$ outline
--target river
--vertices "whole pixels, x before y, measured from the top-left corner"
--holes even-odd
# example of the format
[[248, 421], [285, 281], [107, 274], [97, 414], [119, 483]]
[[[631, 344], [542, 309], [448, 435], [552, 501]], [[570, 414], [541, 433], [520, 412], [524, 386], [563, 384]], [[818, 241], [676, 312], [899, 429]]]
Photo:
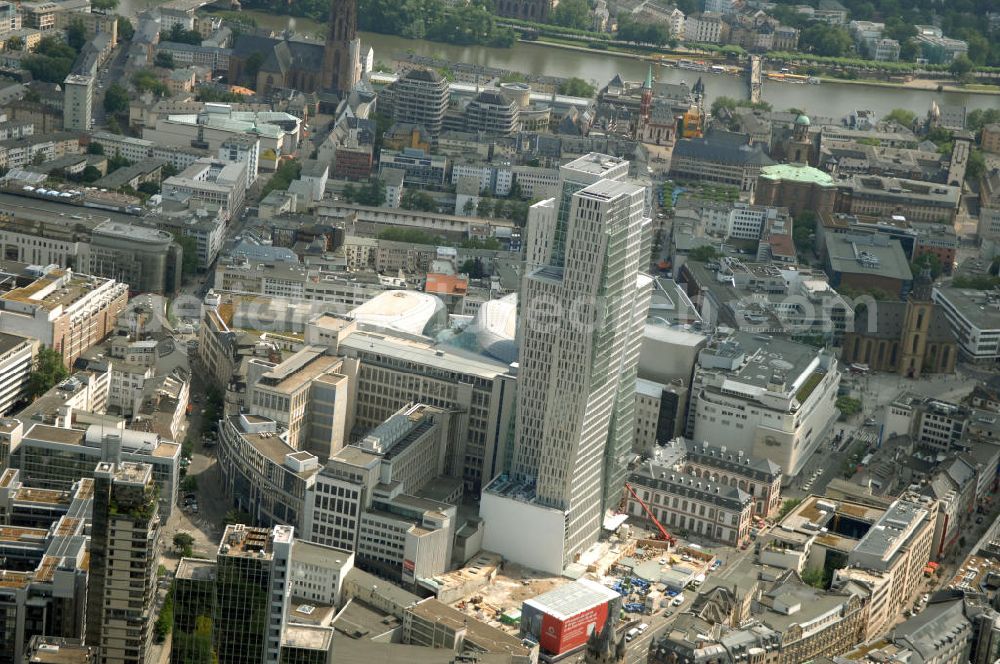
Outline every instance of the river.
[[[543, 74], [560, 77], [579, 77], [601, 87], [618, 72], [627, 80], [643, 80], [649, 63], [628, 56], [594, 51], [586, 52], [556, 48], [532, 43], [520, 43], [509, 49], [474, 46], [459, 46], [372, 33], [361, 33], [362, 42], [374, 49], [376, 59], [388, 63], [397, 54], [409, 52], [455, 62], [471, 63], [530, 74]], [[867, 86], [857, 84], [826, 82], [818, 86], [764, 81], [762, 98], [778, 110], [801, 108], [810, 114], [838, 118], [845, 116], [855, 109], [870, 109], [882, 116], [894, 108], [905, 108], [923, 116], [934, 99], [941, 105], [964, 105], [968, 108], [1000, 108], [1000, 96], [995, 95]], [[743, 77], [723, 74], [702, 73], [671, 68], [661, 68], [653, 73], [659, 81], [693, 83], [700, 75], [705, 85], [708, 104], [718, 96], [747, 98], [747, 86]], [[263, 27], [282, 29], [288, 24], [288, 18], [247, 11]], [[296, 32], [318, 35], [323, 33], [322, 26], [306, 19], [295, 19]], [[163, 3], [156, 0], [121, 0], [120, 10], [126, 11]]]

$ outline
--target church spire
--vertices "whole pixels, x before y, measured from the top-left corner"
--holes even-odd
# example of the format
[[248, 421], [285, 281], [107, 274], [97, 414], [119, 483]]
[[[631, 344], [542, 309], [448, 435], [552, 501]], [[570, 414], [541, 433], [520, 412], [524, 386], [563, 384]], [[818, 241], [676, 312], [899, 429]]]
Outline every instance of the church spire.
[[359, 71], [360, 46], [357, 37], [357, 7], [356, 0], [331, 0], [328, 30], [324, 52], [322, 77], [325, 88], [338, 93], [342, 97], [347, 95], [358, 81]]
[[652, 65], [650, 64], [648, 68], [647, 74], [643, 85], [643, 89], [651, 90], [652, 86], [653, 78]]

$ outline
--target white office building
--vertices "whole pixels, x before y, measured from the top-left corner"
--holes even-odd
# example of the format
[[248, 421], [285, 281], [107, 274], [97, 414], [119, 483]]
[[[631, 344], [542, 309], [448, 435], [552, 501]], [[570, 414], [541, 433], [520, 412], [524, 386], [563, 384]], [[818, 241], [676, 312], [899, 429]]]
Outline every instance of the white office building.
[[834, 405], [840, 380], [836, 358], [825, 351], [785, 340], [739, 332], [700, 351], [693, 378], [686, 436], [697, 443], [724, 444], [731, 451], [771, 461], [783, 469], [787, 478], [795, 476], [817, 448], [838, 414]]
[[933, 299], [941, 308], [953, 332], [961, 354], [966, 360], [978, 363], [994, 363], [1000, 360], [1000, 299], [995, 292], [947, 287], [933, 289]]
[[[635, 386], [638, 354], [651, 294], [651, 279], [639, 273], [648, 256], [651, 222], [644, 214], [645, 188], [625, 180], [627, 162], [593, 152], [562, 167], [562, 198], [535, 209], [530, 221], [528, 254], [539, 265], [524, 275], [519, 323], [520, 346], [516, 424], [509, 470], [489, 486], [483, 495], [481, 513], [487, 526], [483, 546], [521, 564], [556, 574], [597, 540], [607, 507], [618, 506], [625, 478], [625, 462], [631, 450], [634, 433]], [[539, 538], [509, 535], [527, 525], [544, 529]]]

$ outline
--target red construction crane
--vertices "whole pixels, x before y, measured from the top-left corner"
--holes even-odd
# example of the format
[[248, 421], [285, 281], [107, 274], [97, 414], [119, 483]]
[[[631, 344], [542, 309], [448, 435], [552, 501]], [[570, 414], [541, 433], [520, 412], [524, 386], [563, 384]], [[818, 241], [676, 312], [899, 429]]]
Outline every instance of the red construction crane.
[[675, 538], [670, 534], [667, 531], [655, 516], [653, 512], [639, 496], [635, 490], [626, 482], [625, 487], [640, 505], [657, 529], [661, 539], [672, 545], [676, 543]]

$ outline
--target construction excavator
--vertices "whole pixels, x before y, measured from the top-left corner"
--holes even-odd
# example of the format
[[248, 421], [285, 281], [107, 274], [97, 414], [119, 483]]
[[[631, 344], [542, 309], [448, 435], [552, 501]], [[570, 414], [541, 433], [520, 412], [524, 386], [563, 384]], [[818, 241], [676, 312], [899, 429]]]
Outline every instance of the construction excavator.
[[635, 499], [643, 509], [649, 519], [656, 528], [658, 532], [658, 539], [662, 540], [668, 543], [672, 546], [676, 544], [676, 538], [669, 533], [659, 521], [656, 517], [653, 512], [643, 500], [639, 496], [635, 490], [626, 482], [625, 487], [628, 491]]

